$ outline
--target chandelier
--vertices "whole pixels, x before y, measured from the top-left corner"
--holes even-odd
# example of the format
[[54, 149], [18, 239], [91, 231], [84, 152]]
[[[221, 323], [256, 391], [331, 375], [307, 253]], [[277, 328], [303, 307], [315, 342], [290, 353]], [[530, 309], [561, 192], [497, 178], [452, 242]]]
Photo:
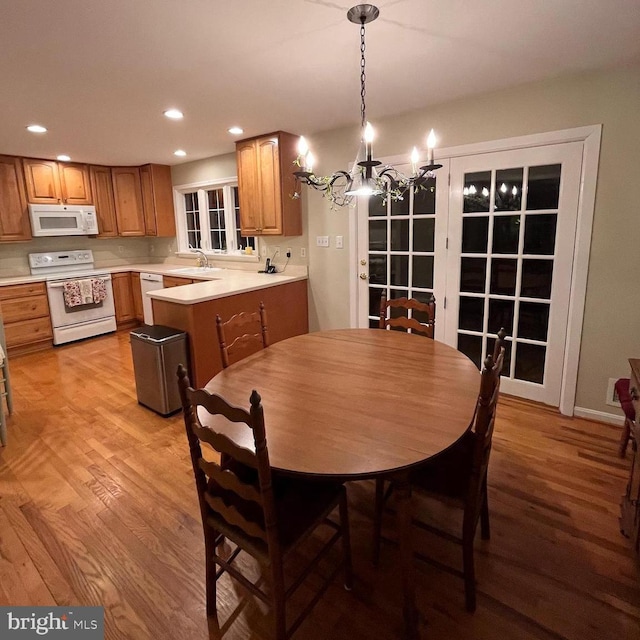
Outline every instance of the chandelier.
[[[347, 14], [349, 21], [360, 25], [360, 45], [361, 59], [360, 63], [361, 127], [362, 134], [361, 143], [355, 160], [350, 171], [339, 170], [328, 176], [318, 176], [314, 174], [313, 168], [315, 160], [304, 137], [300, 137], [298, 144], [296, 164], [300, 169], [293, 172], [297, 181], [319, 191], [336, 206], [350, 205], [355, 196], [383, 195], [383, 199], [400, 200], [411, 187], [424, 188], [428, 179], [435, 177], [435, 171], [443, 166], [434, 162], [435, 135], [432, 129], [427, 139], [427, 163], [420, 167], [420, 153], [415, 146], [410, 156], [411, 168], [411, 175], [405, 175], [390, 165], [383, 166], [380, 161], [373, 159], [372, 145], [374, 137], [374, 129], [366, 118], [366, 93], [365, 24], [372, 22], [379, 17], [379, 9], [373, 5], [362, 4], [351, 8]], [[293, 197], [301, 197], [297, 190]]]

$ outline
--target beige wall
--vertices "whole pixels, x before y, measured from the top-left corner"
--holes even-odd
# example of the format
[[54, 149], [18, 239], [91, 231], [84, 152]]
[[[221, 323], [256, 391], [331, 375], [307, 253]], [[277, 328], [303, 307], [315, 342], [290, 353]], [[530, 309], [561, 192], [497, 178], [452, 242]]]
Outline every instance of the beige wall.
[[[385, 119], [376, 118], [374, 96], [369, 96], [369, 116], [376, 126], [376, 157], [400, 155], [423, 141], [423, 136], [432, 127], [439, 133], [439, 146], [446, 147], [595, 124], [603, 124], [600, 162], [576, 405], [597, 411], [615, 413], [616, 409], [604, 404], [608, 378], [627, 375], [629, 356], [640, 357], [640, 322], [637, 315], [640, 304], [640, 289], [637, 285], [637, 274], [640, 270], [640, 213], [634, 193], [640, 167], [640, 65], [620, 70], [588, 73], [516, 87]], [[297, 259], [300, 247], [307, 247], [310, 278], [310, 329], [314, 330], [349, 326], [349, 272], [357, 266], [349, 264], [349, 219], [356, 214], [352, 209], [332, 210], [318, 192], [305, 192], [303, 204], [305, 235], [298, 239], [275, 238], [264, 242], [269, 247], [295, 246]], [[358, 128], [354, 127], [307, 136], [318, 160], [316, 170], [320, 174], [347, 167], [355, 155], [359, 136]], [[219, 161], [215, 158], [173, 167], [174, 183], [211, 179], [214, 172], [229, 172], [230, 156], [221, 156]], [[345, 236], [345, 250], [316, 248], [316, 235]]]

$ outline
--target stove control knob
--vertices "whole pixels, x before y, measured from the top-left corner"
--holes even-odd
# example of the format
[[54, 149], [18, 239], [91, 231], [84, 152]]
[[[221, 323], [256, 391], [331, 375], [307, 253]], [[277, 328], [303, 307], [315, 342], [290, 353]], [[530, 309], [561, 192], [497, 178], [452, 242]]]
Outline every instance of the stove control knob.
[[49, 263], [53, 261], [53, 258], [50, 256], [45, 256], [43, 259], [44, 261]]

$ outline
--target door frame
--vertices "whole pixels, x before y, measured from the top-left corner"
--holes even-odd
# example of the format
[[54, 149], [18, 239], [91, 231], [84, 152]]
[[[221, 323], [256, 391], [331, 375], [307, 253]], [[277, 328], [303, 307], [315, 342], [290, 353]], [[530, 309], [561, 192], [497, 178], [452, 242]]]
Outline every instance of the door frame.
[[[583, 144], [582, 165], [578, 198], [578, 208], [566, 336], [559, 409], [562, 415], [574, 415], [578, 369], [584, 313], [597, 181], [602, 125], [593, 125], [456, 146], [438, 150], [438, 159], [473, 155], [579, 141]], [[349, 278], [350, 306], [351, 327], [358, 327], [358, 276], [359, 272], [358, 255], [358, 208], [366, 205], [366, 199], [359, 197], [356, 207], [349, 210], [349, 262], [351, 266]], [[405, 155], [382, 158], [383, 164], [406, 164], [407, 160]]]

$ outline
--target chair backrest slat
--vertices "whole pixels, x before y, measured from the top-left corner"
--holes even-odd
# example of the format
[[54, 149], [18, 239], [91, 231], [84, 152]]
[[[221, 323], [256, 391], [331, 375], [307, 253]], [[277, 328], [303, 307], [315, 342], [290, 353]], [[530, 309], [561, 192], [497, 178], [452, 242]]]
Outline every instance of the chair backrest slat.
[[260, 301], [259, 311], [253, 312], [244, 311], [234, 315], [224, 322], [218, 314], [216, 318], [216, 326], [223, 367], [225, 368], [247, 356], [269, 346], [269, 338], [266, 311], [264, 303]]
[[[379, 327], [383, 329], [395, 327], [406, 329], [423, 334], [430, 338], [434, 338], [435, 312], [435, 299], [432, 295], [428, 303], [421, 302], [413, 298], [403, 298], [389, 299], [383, 294], [381, 298], [380, 308]], [[412, 316], [404, 315], [396, 317], [387, 317], [387, 309], [394, 309], [399, 309], [411, 310]], [[425, 315], [427, 321], [421, 322], [415, 315], [416, 311]]]
[[229, 470], [222, 469], [218, 464], [203, 459], [199, 459], [199, 466], [209, 478], [219, 485], [222, 489], [233, 492], [245, 500], [254, 502], [262, 507], [262, 498], [260, 492], [253, 485], [240, 481], [236, 474]]
[[257, 462], [255, 454], [248, 449], [238, 446], [235, 442], [225, 435], [197, 425], [193, 425], [192, 428], [199, 440], [206, 442], [214, 448], [218, 452], [230, 456], [246, 465], [257, 469]]
[[224, 519], [229, 524], [239, 528], [248, 535], [262, 540], [267, 542], [267, 534], [264, 528], [258, 524], [247, 519], [233, 505], [229, 506], [219, 497], [206, 493], [204, 497], [206, 502], [213, 512]]

